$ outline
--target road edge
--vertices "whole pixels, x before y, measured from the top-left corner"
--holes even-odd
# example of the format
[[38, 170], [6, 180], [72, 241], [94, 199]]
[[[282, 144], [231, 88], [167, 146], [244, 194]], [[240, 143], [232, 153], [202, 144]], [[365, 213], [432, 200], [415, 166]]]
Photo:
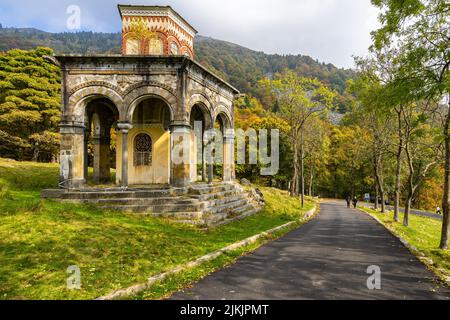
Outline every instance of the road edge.
[[190, 269], [217, 258], [223, 254], [254, 243], [260, 239], [271, 235], [279, 231], [290, 227], [299, 223], [307, 223], [314, 219], [318, 213], [320, 204], [316, 204], [313, 209], [306, 212], [304, 216], [300, 219], [295, 220], [247, 238], [234, 243], [228, 246], [210, 253], [160, 274], [148, 278], [145, 283], [141, 283], [122, 289], [117, 290], [109, 294], [97, 298], [94, 300], [113, 300], [126, 298], [137, 294], [149, 288], [157, 282], [162, 281], [170, 276], [175, 275], [183, 271]]
[[407, 240], [395, 233], [395, 231], [385, 224], [379, 219], [375, 216], [361, 208], [358, 207], [357, 210], [367, 215], [376, 221], [392, 234], [396, 238], [429, 270], [435, 274], [438, 278], [444, 284], [450, 287], [450, 275], [442, 271], [438, 268], [434, 266], [434, 262], [432, 258], [428, 257], [421, 251], [416, 247], [408, 242]]

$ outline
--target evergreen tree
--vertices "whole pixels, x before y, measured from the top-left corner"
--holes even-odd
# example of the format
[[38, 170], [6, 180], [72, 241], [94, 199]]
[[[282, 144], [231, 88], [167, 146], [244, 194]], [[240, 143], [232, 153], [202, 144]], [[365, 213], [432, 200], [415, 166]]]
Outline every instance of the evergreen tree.
[[54, 54], [50, 48], [39, 47], [35, 50], [27, 51], [16, 49], [10, 51], [0, 57], [0, 156], [14, 158], [20, 160], [50, 160], [57, 155], [58, 137], [57, 128], [60, 118], [60, 70], [44, 57]]

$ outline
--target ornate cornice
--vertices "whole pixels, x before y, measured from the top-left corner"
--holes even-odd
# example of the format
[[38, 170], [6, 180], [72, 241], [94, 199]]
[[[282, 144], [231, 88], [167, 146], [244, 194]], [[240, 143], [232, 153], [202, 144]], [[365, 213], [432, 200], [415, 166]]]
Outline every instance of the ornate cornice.
[[175, 11], [171, 7], [149, 6], [135, 6], [119, 5], [119, 10], [122, 17], [168, 17], [192, 37], [196, 37], [197, 31], [184, 19]]

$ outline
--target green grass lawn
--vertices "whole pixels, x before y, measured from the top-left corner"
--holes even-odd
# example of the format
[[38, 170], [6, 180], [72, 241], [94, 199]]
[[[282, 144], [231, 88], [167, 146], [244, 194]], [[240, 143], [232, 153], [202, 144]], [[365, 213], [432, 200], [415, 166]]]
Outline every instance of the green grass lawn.
[[[427, 257], [433, 259], [433, 264], [432, 269], [441, 276], [446, 277], [450, 276], [450, 250], [442, 250], [438, 249], [440, 241], [442, 221], [436, 219], [414, 215], [409, 215], [409, 227], [405, 227], [402, 223], [393, 222], [393, 212], [383, 214], [375, 210], [361, 207], [361, 209], [376, 217], [392, 232], [406, 240], [413, 246], [415, 247]], [[400, 215], [400, 221], [403, 221], [403, 212]]]
[[[287, 193], [276, 189], [261, 188], [266, 197], [267, 205], [260, 214], [208, 231], [159, 219], [131, 214], [101, 210], [91, 206], [70, 204], [40, 199], [40, 189], [56, 187], [58, 178], [58, 165], [21, 162], [0, 159], [0, 299], [91, 299], [146, 280], [148, 276], [157, 274], [243, 239], [287, 222], [301, 218], [305, 212], [315, 205], [309, 201], [304, 209], [300, 209], [299, 200], [290, 198]], [[70, 290], [66, 289], [67, 267], [77, 265], [81, 270], [81, 290]], [[147, 297], [159, 297], [167, 292], [168, 286], [159, 293], [147, 293]], [[190, 276], [186, 273], [177, 283], [185, 283]], [[230, 257], [223, 257], [224, 261], [229, 261]], [[198, 277], [199, 271], [192, 270]], [[251, 246], [244, 250], [252, 250]], [[217, 266], [217, 261], [211, 263]]]

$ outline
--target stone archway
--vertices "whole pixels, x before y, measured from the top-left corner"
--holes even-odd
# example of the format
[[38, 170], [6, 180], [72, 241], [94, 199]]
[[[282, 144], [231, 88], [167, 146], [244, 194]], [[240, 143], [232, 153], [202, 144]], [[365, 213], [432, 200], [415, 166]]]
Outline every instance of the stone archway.
[[224, 127], [225, 130], [230, 129], [234, 129], [234, 124], [233, 117], [227, 107], [221, 104], [217, 106], [216, 106], [214, 110], [214, 123], [215, 123], [219, 120], [223, 123]]
[[[221, 157], [221, 161], [215, 164], [213, 168], [212, 167], [210, 171], [219, 176], [221, 176], [224, 182], [228, 182], [232, 181], [235, 177], [234, 148], [234, 122], [232, 117], [228, 110], [225, 106], [221, 105], [215, 108], [214, 125], [215, 129], [220, 132], [220, 136], [222, 145], [217, 148], [222, 154], [217, 155]], [[211, 178], [208, 180], [212, 180]]]
[[190, 153], [191, 161], [191, 173], [190, 171], [191, 182], [195, 182], [200, 180], [205, 182], [207, 179], [207, 166], [206, 147], [204, 139], [206, 131], [212, 129], [212, 118], [210, 110], [207, 105], [207, 100], [195, 99], [189, 110], [189, 119], [191, 130], [191, 138], [190, 145], [191, 149]]
[[84, 180], [89, 184], [89, 167], [93, 167], [93, 173], [91, 182], [94, 184], [109, 184], [113, 182], [111, 169], [116, 167], [115, 146], [116, 144], [114, 126], [117, 122], [119, 118], [119, 112], [117, 108], [111, 100], [104, 98], [91, 99], [86, 105], [85, 110], [84, 143]]
[[125, 121], [131, 122], [133, 113], [138, 104], [144, 100], [151, 98], [157, 98], [163, 100], [169, 107], [171, 116], [171, 120], [174, 120], [176, 116], [177, 105], [178, 101], [175, 93], [168, 88], [162, 85], [155, 83], [151, 84], [147, 83], [141, 83], [133, 86], [127, 89], [124, 96], [124, 104], [126, 107], [126, 111], [122, 120]]
[[68, 101], [68, 105], [62, 117], [67, 116], [73, 119], [68, 120], [84, 122], [85, 110], [87, 104], [94, 99], [105, 98], [111, 101], [115, 106], [119, 114], [119, 118], [123, 118], [123, 101], [122, 97], [119, 93], [119, 89], [108, 83], [91, 82], [81, 85], [74, 90], [69, 97]]
[[[129, 185], [165, 184], [169, 184], [170, 180], [170, 126], [172, 115], [169, 105], [162, 98], [151, 95], [144, 95], [134, 100], [129, 109], [131, 113], [128, 118], [129, 127], [125, 137], [123, 132], [119, 133], [122, 137], [119, 141], [118, 164], [126, 151], [127, 157], [127, 161], [125, 161], [118, 166], [118, 178], [117, 182], [121, 183], [122, 166], [126, 165], [127, 181]], [[139, 141], [145, 141], [144, 137], [148, 137], [148, 141], [150, 141], [147, 158], [142, 161], [140, 154], [143, 152], [142, 145]]]
[[[61, 125], [60, 123], [61, 143], [60, 161], [61, 165], [60, 176], [61, 186], [73, 186], [71, 187], [83, 186], [87, 183], [89, 162], [88, 155], [88, 146], [92, 125], [92, 115], [88, 111], [88, 106], [93, 105], [100, 101], [102, 106], [97, 110], [100, 114], [96, 121], [100, 128], [97, 137], [98, 145], [103, 151], [97, 150], [98, 160], [101, 156], [104, 159], [108, 158], [107, 153], [108, 147], [105, 146], [111, 141], [110, 129], [113, 124], [121, 117], [123, 102], [122, 98], [112, 85], [106, 86], [99, 82], [89, 82], [80, 85], [72, 89], [68, 96], [66, 106], [63, 111]], [[105, 180], [112, 162], [111, 161], [109, 167], [106, 160], [95, 162], [99, 164], [95, 175], [97, 184]], [[95, 149], [93, 146], [91, 153], [93, 154]]]

